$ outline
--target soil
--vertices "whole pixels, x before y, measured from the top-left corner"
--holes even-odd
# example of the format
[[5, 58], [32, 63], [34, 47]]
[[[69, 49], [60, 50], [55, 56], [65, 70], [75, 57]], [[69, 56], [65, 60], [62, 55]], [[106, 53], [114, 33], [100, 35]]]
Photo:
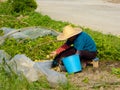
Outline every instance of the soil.
[[120, 3], [120, 0], [105, 0], [112, 3]]
[[80, 88], [76, 90], [120, 90], [120, 77], [116, 76], [117, 75], [112, 74], [112, 69], [115, 68], [120, 68], [120, 61], [101, 61], [103, 62], [99, 62], [99, 68], [93, 68], [92, 66], [88, 66], [82, 70], [83, 71], [75, 74], [68, 75], [69, 81], [74, 85]]

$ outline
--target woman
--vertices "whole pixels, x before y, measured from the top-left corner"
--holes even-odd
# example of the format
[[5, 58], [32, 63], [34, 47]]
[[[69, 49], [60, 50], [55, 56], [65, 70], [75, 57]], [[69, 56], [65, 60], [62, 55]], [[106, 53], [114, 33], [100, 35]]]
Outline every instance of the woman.
[[96, 45], [92, 38], [86, 33], [84, 32], [79, 28], [73, 28], [72, 26], [68, 25], [63, 28], [63, 32], [57, 36], [57, 40], [67, 40], [61, 47], [52, 52], [51, 52], [50, 56], [54, 57], [55, 55], [54, 61], [53, 59], [52, 67], [56, 67], [57, 66], [61, 63], [61, 59], [64, 57], [65, 57], [75, 54], [79, 54], [80, 56], [80, 60], [86, 63], [84, 64], [87, 64], [87, 62], [92, 60], [93, 59], [97, 56], [97, 50]]

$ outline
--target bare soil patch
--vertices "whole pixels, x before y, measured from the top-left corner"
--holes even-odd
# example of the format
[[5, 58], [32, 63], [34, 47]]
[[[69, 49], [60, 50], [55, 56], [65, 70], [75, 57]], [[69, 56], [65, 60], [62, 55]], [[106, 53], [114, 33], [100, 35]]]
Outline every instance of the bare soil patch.
[[80, 90], [120, 90], [120, 77], [115, 76], [117, 75], [112, 74], [112, 68], [120, 68], [120, 60], [119, 62], [117, 61], [103, 61], [101, 62], [100, 63], [100, 67], [97, 69], [96, 69], [91, 66], [86, 67], [88, 68], [83, 69], [83, 71], [75, 74], [69, 75], [68, 77], [70, 81], [71, 83], [72, 81], [72, 84], [80, 88]]

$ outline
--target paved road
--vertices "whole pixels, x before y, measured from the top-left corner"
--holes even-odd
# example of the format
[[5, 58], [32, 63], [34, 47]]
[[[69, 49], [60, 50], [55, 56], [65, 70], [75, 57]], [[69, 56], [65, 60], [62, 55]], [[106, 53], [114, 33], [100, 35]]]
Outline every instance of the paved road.
[[36, 11], [40, 12], [45, 15], [49, 15], [52, 19], [57, 20], [67, 21], [73, 23], [77, 25], [79, 25], [83, 26], [88, 27], [101, 32], [107, 34], [105, 33], [110, 33], [114, 35], [120, 35], [120, 4], [111, 3], [105, 2], [107, 1], [97, 0], [37, 0], [38, 6], [37, 10]]

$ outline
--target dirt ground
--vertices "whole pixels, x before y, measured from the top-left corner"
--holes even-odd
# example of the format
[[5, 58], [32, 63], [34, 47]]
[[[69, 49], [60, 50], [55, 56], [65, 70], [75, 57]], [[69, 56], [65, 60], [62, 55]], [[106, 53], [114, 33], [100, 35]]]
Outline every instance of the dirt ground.
[[86, 67], [88, 68], [83, 69], [83, 71], [75, 74], [69, 75], [68, 77], [70, 81], [71, 83], [72, 81], [72, 84], [80, 88], [79, 90], [120, 90], [120, 77], [116, 76], [117, 75], [112, 74], [112, 68], [120, 68], [120, 61], [112, 62], [114, 61], [103, 61], [99, 63], [100, 67], [96, 69], [95, 69], [91, 66]]
[[114, 3], [120, 3], [120, 0], [106, 0], [106, 1]]

